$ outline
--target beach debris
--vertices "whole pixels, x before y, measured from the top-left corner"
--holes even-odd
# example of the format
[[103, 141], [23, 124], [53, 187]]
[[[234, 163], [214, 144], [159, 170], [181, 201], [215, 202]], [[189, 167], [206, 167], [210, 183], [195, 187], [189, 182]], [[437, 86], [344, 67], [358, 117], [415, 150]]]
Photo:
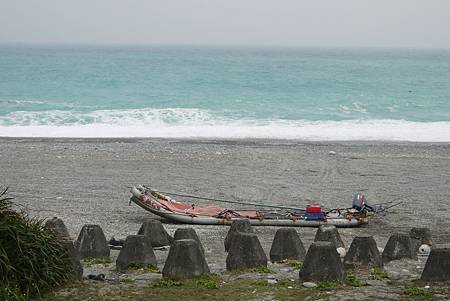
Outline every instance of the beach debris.
[[426, 281], [450, 281], [450, 244], [440, 245], [435, 245], [431, 250], [430, 254], [426, 263], [420, 279]]
[[308, 288], [313, 288], [317, 287], [317, 284], [313, 282], [303, 282], [302, 285], [303, 287]]
[[267, 267], [267, 258], [265, 253], [256, 234], [252, 233], [235, 232], [233, 235], [233, 243], [228, 251], [228, 255], [226, 259], [226, 267], [229, 271], [233, 270], [253, 268], [261, 266]]
[[92, 280], [104, 282], [105, 280], [105, 275], [101, 273], [99, 274], [89, 274], [85, 277], [83, 278], [86, 280]]
[[248, 233], [254, 233], [251, 225], [249, 220], [247, 219], [241, 219], [233, 221], [228, 232], [224, 242], [225, 251], [228, 252], [231, 247], [232, 242], [234, 239], [234, 237], [237, 232]]
[[354, 238], [351, 244], [348, 252], [344, 259], [344, 264], [346, 267], [353, 268], [359, 266], [366, 266], [383, 268], [383, 262], [379, 251], [376, 242], [372, 236], [359, 236]]
[[430, 246], [426, 244], [422, 244], [419, 248], [419, 254], [423, 255], [427, 255], [430, 254], [431, 248]]
[[172, 244], [173, 239], [167, 232], [159, 220], [151, 219], [147, 219], [141, 226], [137, 234], [140, 235], [144, 235], [150, 238], [153, 247], [162, 247], [167, 246]]
[[419, 240], [421, 243], [421, 244], [432, 245], [431, 232], [429, 228], [425, 228], [413, 227], [410, 231], [410, 236], [411, 238]]
[[210, 272], [208, 265], [202, 252], [197, 242], [193, 239], [182, 239], [174, 241], [169, 251], [169, 253], [162, 272], [163, 278], [176, 279], [194, 278]]
[[346, 249], [342, 247], [337, 247], [339, 248], [336, 248], [337, 253], [339, 254], [340, 258], [344, 258], [345, 257], [347, 253]]
[[334, 151], [329, 151], [328, 155], [332, 156], [336, 155], [336, 152]]
[[66, 227], [62, 219], [55, 217], [51, 218], [53, 219], [49, 219], [45, 222], [44, 227], [53, 231], [59, 239], [66, 240], [70, 240], [70, 236]]
[[303, 280], [312, 281], [338, 280], [342, 280], [345, 275], [344, 266], [340, 258], [335, 246], [332, 242], [322, 241], [318, 241], [311, 244], [306, 255], [303, 265], [299, 273], [299, 278]]
[[292, 228], [279, 228], [276, 232], [270, 251], [270, 260], [273, 262], [291, 259], [303, 261], [306, 254], [306, 251], [300, 238], [296, 230]]
[[108, 242], [110, 249], [116, 250], [120, 250], [123, 246], [125, 241], [124, 239], [115, 239], [115, 237], [112, 237]]
[[71, 260], [72, 264], [72, 274], [75, 279], [82, 279], [83, 273], [83, 267], [80, 260], [80, 256], [78, 251], [75, 247], [73, 242], [69, 240], [62, 240], [61, 243], [68, 255]]
[[142, 235], [129, 235], [126, 239], [124, 244], [120, 252], [116, 261], [116, 266], [117, 270], [122, 271], [127, 270], [130, 264], [145, 265], [152, 265], [156, 266], [157, 263], [155, 255], [153, 251], [151, 242], [149, 237]]
[[316, 242], [319, 241], [326, 241], [330, 242], [334, 244], [336, 248], [340, 247], [345, 248], [345, 246], [336, 227], [332, 225], [321, 225], [318, 229], [316, 233], [314, 241]]
[[76, 243], [81, 258], [85, 258], [89, 257], [96, 258], [100, 258], [109, 257], [110, 253], [106, 238], [103, 231], [99, 225], [89, 224], [85, 224], [81, 230]]
[[417, 259], [417, 252], [416, 252], [418, 248], [417, 244], [417, 240], [412, 239], [409, 235], [400, 233], [394, 233], [389, 239], [383, 251], [382, 256], [383, 264], [390, 261], [404, 258]]
[[198, 244], [203, 255], [205, 252], [201, 242], [196, 232], [193, 228], [179, 228], [175, 231], [174, 236], [174, 240], [187, 239], [194, 239]]

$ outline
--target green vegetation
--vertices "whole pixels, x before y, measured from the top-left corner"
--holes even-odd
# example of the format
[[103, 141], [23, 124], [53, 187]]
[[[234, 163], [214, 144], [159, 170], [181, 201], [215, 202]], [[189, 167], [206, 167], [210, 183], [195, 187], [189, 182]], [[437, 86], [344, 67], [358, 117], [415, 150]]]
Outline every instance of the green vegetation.
[[364, 281], [357, 278], [355, 275], [349, 274], [346, 278], [346, 284], [351, 285], [349, 286], [359, 287], [367, 285], [367, 282]]
[[412, 288], [405, 289], [403, 293], [405, 295], [409, 297], [411, 297], [417, 300], [432, 300], [432, 294], [430, 291], [423, 288], [414, 287], [410, 287]]
[[295, 270], [300, 270], [303, 266], [303, 262], [296, 260], [287, 260], [286, 262], [288, 266], [289, 266]]
[[157, 287], [169, 287], [178, 286], [182, 286], [182, 284], [181, 282], [169, 279], [163, 279], [161, 280], [156, 282], [152, 284], [152, 286]]
[[[40, 301], [49, 301], [68, 300], [73, 301], [90, 300], [94, 301], [107, 300], [164, 300], [168, 301], [191, 300], [206, 300], [210, 301], [223, 300], [261, 300], [265, 299], [288, 300], [304, 300], [307, 296], [312, 300], [322, 299], [327, 300], [329, 296], [328, 292], [319, 290], [304, 289], [299, 281], [273, 284], [268, 284], [266, 280], [258, 280], [242, 279], [225, 281], [219, 276], [213, 274], [194, 279], [182, 280], [177, 281], [164, 279], [147, 285], [132, 283], [122, 283], [116, 286], [107, 283], [87, 282], [67, 285], [62, 291], [49, 293]], [[205, 278], [213, 279], [218, 285], [218, 289], [209, 285], [205, 285]]]
[[199, 286], [202, 286], [209, 289], [218, 289], [220, 285], [219, 286], [220, 279], [218, 275], [212, 274], [204, 274], [198, 279], [196, 284]]
[[178, 281], [170, 279], [163, 279], [159, 281], [155, 282], [150, 286], [154, 287], [176, 287], [180, 286], [189, 287], [200, 287], [210, 289], [217, 289], [221, 286], [219, 285], [220, 281], [220, 277], [215, 274], [206, 274], [194, 279], [187, 279], [182, 281]]
[[258, 273], [270, 274], [272, 274], [276, 273], [267, 267], [268, 266], [264, 266], [260, 265], [262, 266], [258, 266], [252, 269], [249, 269], [253, 272]]
[[25, 212], [18, 212], [12, 209], [11, 198], [6, 196], [7, 188], [0, 192], [0, 300], [27, 300], [30, 298], [41, 295], [46, 291], [67, 281], [72, 273], [72, 263], [68, 253], [58, 240], [53, 232], [47, 229], [43, 225], [43, 221], [30, 218]]
[[337, 280], [330, 280], [326, 281], [322, 281], [317, 283], [317, 289], [325, 290], [337, 288], [341, 286], [342, 284], [342, 282]]
[[387, 274], [386, 274], [382, 268], [375, 267], [370, 270], [370, 274], [369, 279], [376, 280], [382, 280], [388, 278]]
[[85, 266], [91, 266], [97, 264], [107, 265], [112, 263], [112, 262], [111, 258], [107, 257], [101, 258], [87, 257], [83, 259], [83, 263], [87, 265]]
[[160, 273], [159, 269], [155, 266], [151, 264], [148, 264], [138, 263], [133, 262], [129, 264], [128, 268], [131, 270], [141, 270], [145, 273]]

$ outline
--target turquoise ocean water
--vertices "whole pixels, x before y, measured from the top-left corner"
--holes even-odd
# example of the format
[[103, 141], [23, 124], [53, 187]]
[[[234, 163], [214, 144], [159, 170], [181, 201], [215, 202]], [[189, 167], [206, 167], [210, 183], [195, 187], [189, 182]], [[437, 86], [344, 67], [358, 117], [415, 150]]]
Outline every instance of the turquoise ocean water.
[[178, 47], [78, 47], [36, 46], [32, 47], [4, 45], [0, 47], [0, 136], [31, 137], [153, 137], [268, 138], [315, 140], [392, 140], [450, 142], [450, 50], [408, 50], [239, 48]]

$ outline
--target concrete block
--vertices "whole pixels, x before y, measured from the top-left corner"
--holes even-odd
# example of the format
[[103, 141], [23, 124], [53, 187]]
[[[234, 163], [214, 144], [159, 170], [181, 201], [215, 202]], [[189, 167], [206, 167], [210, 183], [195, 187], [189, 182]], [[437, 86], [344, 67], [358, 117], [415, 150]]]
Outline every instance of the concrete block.
[[298, 260], [303, 261], [306, 254], [306, 251], [300, 238], [298, 234], [295, 229], [291, 228], [279, 228], [276, 232], [270, 251], [270, 260], [273, 262], [289, 259]]

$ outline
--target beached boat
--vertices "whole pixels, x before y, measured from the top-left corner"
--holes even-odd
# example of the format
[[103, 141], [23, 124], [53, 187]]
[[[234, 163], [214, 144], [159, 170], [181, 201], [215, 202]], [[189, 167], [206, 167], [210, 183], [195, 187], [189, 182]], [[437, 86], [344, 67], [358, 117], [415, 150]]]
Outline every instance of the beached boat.
[[354, 206], [352, 208], [334, 209], [323, 211], [319, 206], [308, 206], [305, 210], [280, 206], [268, 205], [266, 206], [279, 208], [276, 210], [267, 210], [263, 209], [257, 210], [232, 210], [213, 205], [203, 206], [179, 202], [162, 193], [150, 188], [142, 186], [131, 187], [132, 196], [130, 200], [146, 210], [171, 222], [187, 224], [216, 225], [230, 225], [234, 220], [247, 218], [253, 226], [280, 226], [303, 227], [317, 227], [321, 225], [333, 225], [337, 227], [356, 227], [367, 223], [370, 213], [362, 207]]

